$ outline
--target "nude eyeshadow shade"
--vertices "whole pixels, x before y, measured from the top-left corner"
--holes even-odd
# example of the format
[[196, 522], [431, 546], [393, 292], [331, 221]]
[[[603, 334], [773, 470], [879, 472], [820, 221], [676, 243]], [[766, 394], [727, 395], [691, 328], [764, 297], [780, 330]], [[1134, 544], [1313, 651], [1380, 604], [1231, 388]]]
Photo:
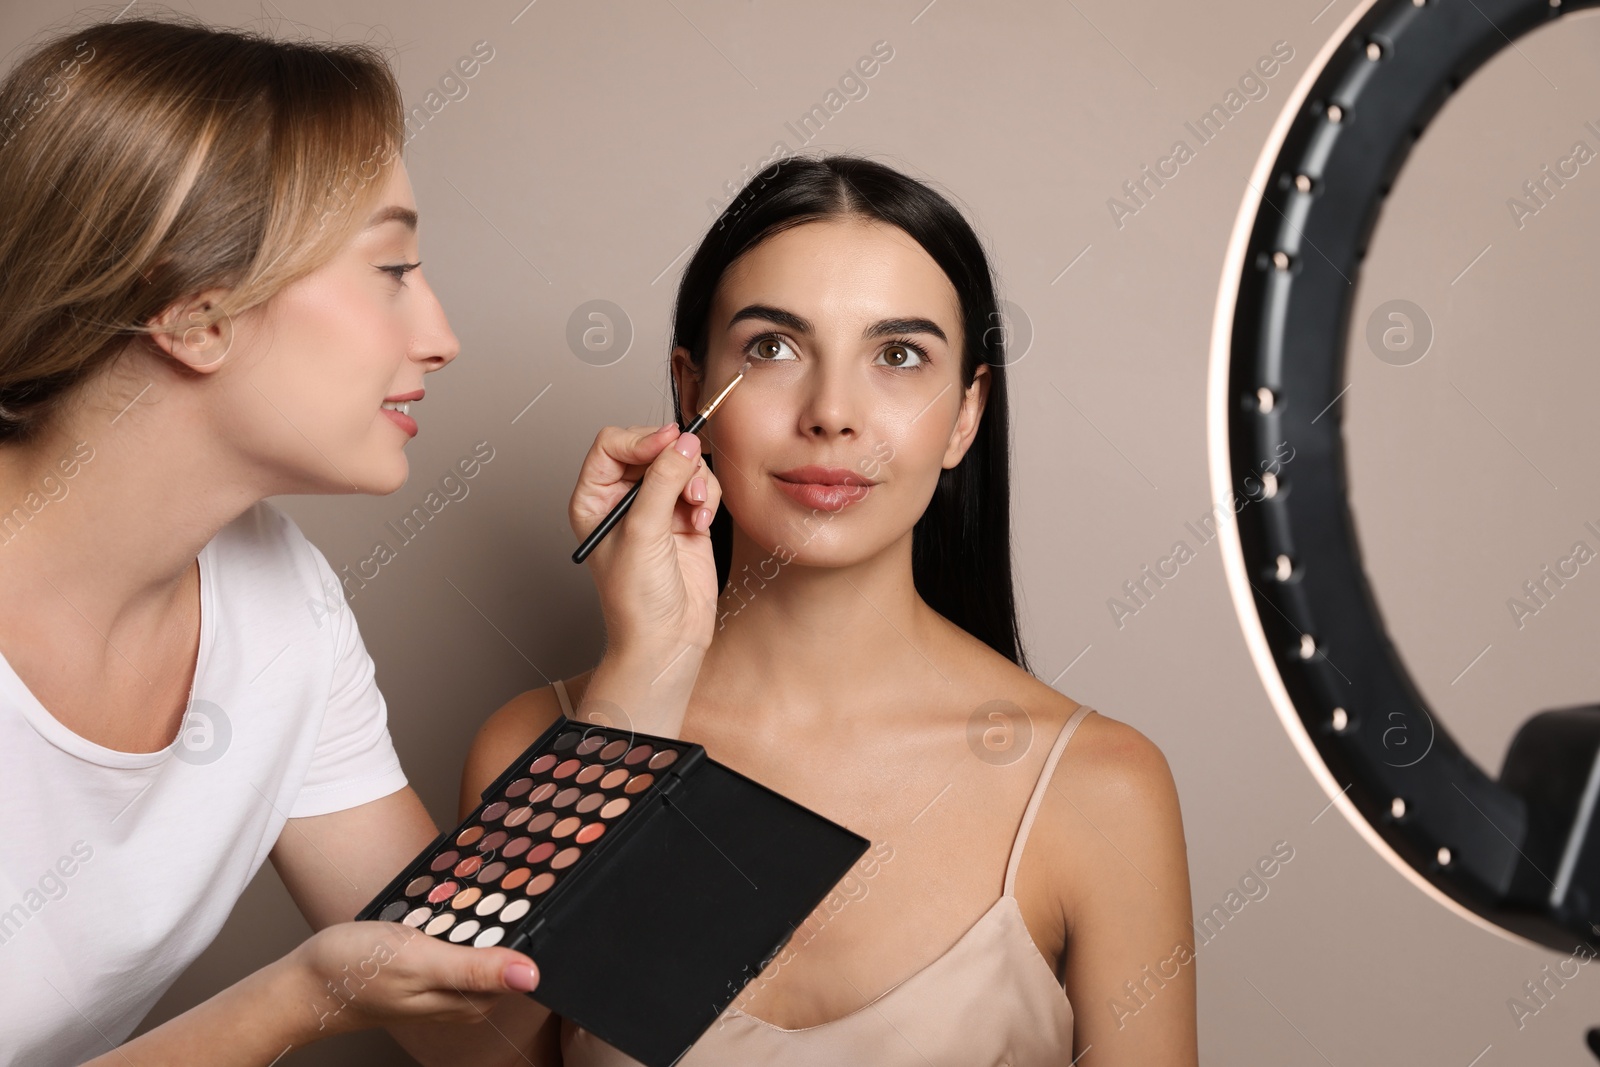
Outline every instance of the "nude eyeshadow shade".
[[672, 1067], [779, 951], [868, 846], [868, 840], [715, 761], [700, 744], [562, 719], [558, 719], [483, 792], [478, 808], [414, 859], [356, 918], [404, 924], [408, 937], [425, 936], [468, 948], [508, 947], [531, 956], [540, 967], [539, 985], [529, 996], [648, 1067]]

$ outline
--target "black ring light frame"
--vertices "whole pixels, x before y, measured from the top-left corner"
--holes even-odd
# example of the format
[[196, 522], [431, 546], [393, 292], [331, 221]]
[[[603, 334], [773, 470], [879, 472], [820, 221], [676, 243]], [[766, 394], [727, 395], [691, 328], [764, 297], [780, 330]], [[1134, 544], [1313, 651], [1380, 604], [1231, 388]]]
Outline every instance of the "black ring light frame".
[[[1219, 532], [1229, 585], [1253, 659], [1290, 737], [1330, 798], [1373, 847], [1419, 888], [1462, 917], [1502, 936], [1567, 950], [1600, 919], [1600, 760], [1600, 707], [1541, 712], [1520, 727], [1498, 780], [1479, 769], [1431, 715], [1387, 633], [1368, 582], [1349, 505], [1341, 419], [1345, 348], [1356, 279], [1384, 200], [1412, 146], [1445, 101], [1476, 69], [1527, 32], [1600, 0], [1365, 0], [1323, 46], [1279, 116], [1252, 176], [1229, 244], [1212, 335], [1208, 428], [1213, 499], [1234, 499], [1234, 486], [1258, 477], [1264, 485], [1249, 507], [1223, 510]], [[1296, 450], [1275, 476], [1260, 471], [1283, 441]]]

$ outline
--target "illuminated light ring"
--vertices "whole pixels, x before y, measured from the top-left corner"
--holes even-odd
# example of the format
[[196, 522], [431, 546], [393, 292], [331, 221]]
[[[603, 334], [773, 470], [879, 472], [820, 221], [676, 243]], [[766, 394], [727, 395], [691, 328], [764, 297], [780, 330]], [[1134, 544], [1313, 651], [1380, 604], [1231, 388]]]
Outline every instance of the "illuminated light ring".
[[1295, 450], [1279, 474], [1276, 492], [1239, 511], [1223, 508], [1218, 536], [1229, 588], [1252, 659], [1286, 731], [1327, 796], [1371, 846], [1419, 889], [1459, 916], [1509, 940], [1567, 950], [1593, 918], [1528, 892], [1529, 862], [1517, 848], [1536, 827], [1525, 799], [1478, 768], [1433, 717], [1390, 640], [1370, 588], [1346, 495], [1346, 466], [1339, 401], [1354, 284], [1384, 200], [1412, 146], [1449, 96], [1480, 66], [1522, 36], [1596, 0], [1363, 0], [1315, 55], [1275, 122], [1246, 188], [1225, 258], [1212, 334], [1208, 387], [1208, 452], [1213, 499], [1233, 499], [1235, 486], [1288, 442]]

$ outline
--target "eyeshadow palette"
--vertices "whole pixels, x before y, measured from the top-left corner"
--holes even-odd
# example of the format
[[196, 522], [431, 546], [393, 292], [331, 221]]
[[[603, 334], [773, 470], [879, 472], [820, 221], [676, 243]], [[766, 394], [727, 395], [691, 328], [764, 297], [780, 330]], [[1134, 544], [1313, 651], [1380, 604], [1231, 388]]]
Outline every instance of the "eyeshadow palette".
[[482, 947], [501, 945], [526, 953], [540, 966], [540, 982], [530, 997], [650, 1067], [671, 1067], [778, 952], [871, 842], [712, 759], [701, 745], [583, 723], [561, 717], [483, 793], [480, 805], [460, 826], [440, 836], [355, 917], [400, 922], [441, 940]]

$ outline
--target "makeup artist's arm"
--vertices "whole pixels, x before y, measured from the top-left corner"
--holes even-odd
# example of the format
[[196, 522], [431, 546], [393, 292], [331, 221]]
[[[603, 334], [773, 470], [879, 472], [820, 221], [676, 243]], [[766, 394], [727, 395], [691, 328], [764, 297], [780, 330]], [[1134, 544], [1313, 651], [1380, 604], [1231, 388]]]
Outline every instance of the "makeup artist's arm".
[[527, 1064], [514, 1041], [526, 1042], [543, 1016], [519, 990], [534, 987], [538, 973], [526, 956], [503, 948], [479, 949], [445, 943], [399, 924], [347, 921], [437, 834], [431, 819], [412, 789], [406, 788], [378, 800], [330, 815], [288, 820], [271, 858], [299, 907], [318, 932], [286, 956], [253, 973], [199, 1005], [89, 1063], [94, 1067], [161, 1067], [177, 1063], [210, 1067], [262, 1067], [294, 1049], [337, 1033], [385, 1025], [424, 1064]]
[[577, 717], [664, 736], [678, 736], [703, 655], [712, 641], [719, 592], [708, 527], [720, 501], [720, 486], [701, 458], [699, 437], [680, 433], [676, 425], [602, 429], [585, 459], [568, 510], [574, 535], [584, 538], [643, 475], [643, 485], [629, 513], [586, 560], [598, 591], [606, 628], [606, 650], [588, 685]]
[[302, 1011], [325, 1026], [352, 1029], [383, 1025], [414, 1058], [429, 1067], [524, 1065], [536, 1031], [550, 1013], [520, 992], [533, 987], [538, 974], [527, 975], [528, 956], [508, 949], [453, 945], [400, 924], [347, 922], [438, 834], [433, 819], [409, 786], [379, 800], [328, 815], [289, 820], [272, 853], [273, 863], [299, 908], [320, 935], [348, 929], [364, 935], [322, 945], [313, 937], [292, 956], [308, 986]]

